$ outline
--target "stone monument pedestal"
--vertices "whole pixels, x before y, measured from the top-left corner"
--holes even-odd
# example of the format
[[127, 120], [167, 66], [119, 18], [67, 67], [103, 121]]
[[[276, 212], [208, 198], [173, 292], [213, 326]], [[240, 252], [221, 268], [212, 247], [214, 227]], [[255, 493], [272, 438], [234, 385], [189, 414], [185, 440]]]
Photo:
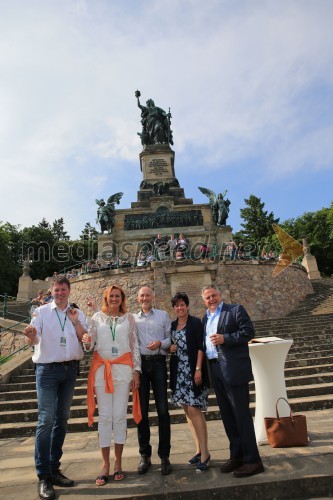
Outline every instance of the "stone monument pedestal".
[[311, 255], [312, 254], [308, 254], [306, 255], [305, 255], [302, 261], [302, 265], [304, 266], [307, 271], [308, 276], [310, 280], [313, 279], [321, 279], [321, 277], [320, 273], [318, 269], [317, 262], [315, 256]]

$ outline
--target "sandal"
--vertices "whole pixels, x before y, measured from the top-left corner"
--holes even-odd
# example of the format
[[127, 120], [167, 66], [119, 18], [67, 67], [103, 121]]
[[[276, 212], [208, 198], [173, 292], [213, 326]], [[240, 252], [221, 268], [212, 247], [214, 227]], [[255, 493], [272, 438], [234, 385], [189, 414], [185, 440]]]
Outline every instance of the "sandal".
[[103, 474], [96, 477], [95, 484], [98, 486], [104, 486], [108, 481], [108, 476]]
[[200, 460], [196, 467], [196, 472], [198, 473], [202, 473], [207, 471], [208, 470], [208, 466], [210, 461], [210, 453], [208, 457], [203, 463], [201, 460]]
[[124, 479], [125, 479], [126, 476], [124, 472], [122, 471], [115, 471], [113, 475], [114, 482], [115, 481], [120, 481]]
[[201, 452], [198, 453], [191, 458], [187, 463], [189, 465], [196, 465], [200, 462], [201, 456]]

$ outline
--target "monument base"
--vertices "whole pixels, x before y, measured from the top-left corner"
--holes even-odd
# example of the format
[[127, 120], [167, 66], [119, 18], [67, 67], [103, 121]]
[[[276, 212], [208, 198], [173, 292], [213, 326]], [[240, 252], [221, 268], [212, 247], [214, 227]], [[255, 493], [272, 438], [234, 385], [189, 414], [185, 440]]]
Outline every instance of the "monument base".
[[302, 261], [302, 265], [304, 266], [307, 271], [308, 276], [310, 280], [321, 279], [321, 277], [320, 273], [318, 269], [317, 262], [315, 256], [314, 256], [310, 254], [306, 254], [303, 259]]

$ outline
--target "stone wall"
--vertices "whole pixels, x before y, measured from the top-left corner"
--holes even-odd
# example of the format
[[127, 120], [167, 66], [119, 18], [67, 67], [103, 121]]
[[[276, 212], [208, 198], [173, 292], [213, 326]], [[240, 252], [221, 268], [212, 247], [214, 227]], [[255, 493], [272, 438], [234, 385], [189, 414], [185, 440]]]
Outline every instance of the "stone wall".
[[168, 311], [174, 317], [170, 302], [171, 296], [178, 291], [185, 291], [189, 296], [190, 300], [191, 314], [201, 317], [205, 311], [201, 298], [201, 291], [202, 287], [213, 283], [219, 287], [226, 302], [243, 304], [253, 320], [275, 318], [284, 316], [291, 312], [307, 294], [313, 293], [313, 289], [305, 271], [297, 266], [291, 266], [274, 278], [272, 274], [275, 264], [266, 263], [262, 264], [255, 261], [247, 262], [196, 262], [186, 261], [182, 263], [174, 262], [154, 262], [150, 269], [123, 269], [101, 272], [91, 275], [84, 275], [71, 280], [72, 284], [71, 301], [77, 303], [87, 315], [86, 298], [91, 295], [100, 306], [103, 290], [114, 283], [122, 287], [127, 295], [128, 310], [135, 311], [139, 308], [136, 299], [138, 290], [144, 285], [151, 286], [155, 292], [155, 306]]

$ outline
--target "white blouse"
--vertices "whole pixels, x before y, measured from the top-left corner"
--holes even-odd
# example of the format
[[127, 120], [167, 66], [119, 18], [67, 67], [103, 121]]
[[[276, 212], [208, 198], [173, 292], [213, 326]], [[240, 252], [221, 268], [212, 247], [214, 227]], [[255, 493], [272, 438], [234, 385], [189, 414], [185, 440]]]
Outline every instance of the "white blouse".
[[[133, 370], [129, 365], [119, 364], [112, 364], [111, 367], [114, 385], [118, 382], [131, 382], [134, 370], [141, 372], [141, 360], [138, 341], [136, 324], [132, 314], [128, 313], [117, 318], [112, 318], [108, 315], [100, 311], [94, 314], [89, 322], [88, 333], [91, 338], [91, 349], [94, 348], [103, 359], [111, 360], [119, 357], [128, 352], [132, 352]], [[104, 375], [104, 366], [100, 366], [97, 370], [95, 376], [95, 386], [105, 386]]]

